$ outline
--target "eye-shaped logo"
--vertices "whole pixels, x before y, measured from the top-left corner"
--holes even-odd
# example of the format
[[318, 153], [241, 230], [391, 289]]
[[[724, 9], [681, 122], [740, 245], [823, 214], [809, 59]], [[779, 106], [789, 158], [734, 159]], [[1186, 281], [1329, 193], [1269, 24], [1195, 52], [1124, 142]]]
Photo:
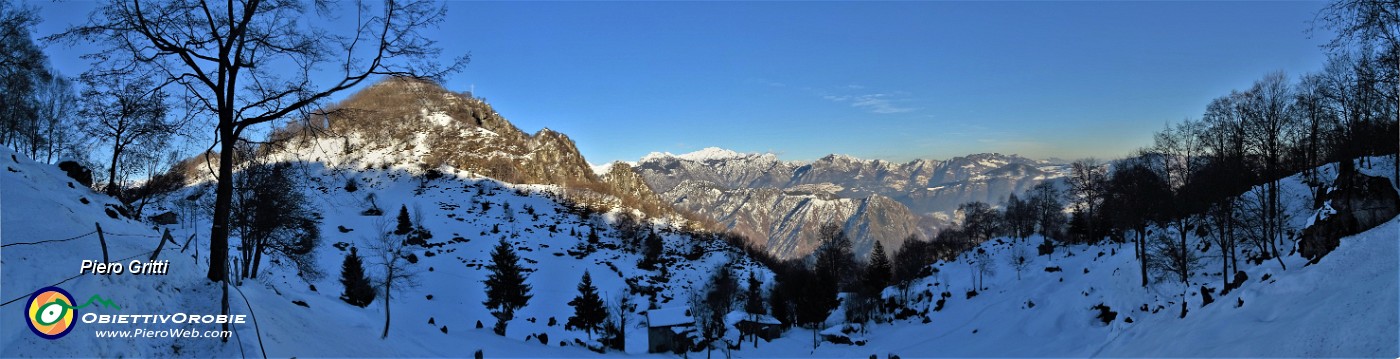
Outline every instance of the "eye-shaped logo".
[[30, 298], [26, 305], [27, 323], [29, 328], [38, 336], [51, 340], [60, 338], [71, 332], [75, 324], [76, 312], [73, 296], [61, 288], [55, 287], [45, 287], [35, 292]]

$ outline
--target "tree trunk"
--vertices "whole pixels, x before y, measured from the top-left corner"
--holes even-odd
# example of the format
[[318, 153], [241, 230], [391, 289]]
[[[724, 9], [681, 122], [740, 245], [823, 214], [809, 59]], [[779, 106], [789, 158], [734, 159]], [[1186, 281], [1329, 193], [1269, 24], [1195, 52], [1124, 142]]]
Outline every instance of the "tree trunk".
[[243, 278], [248, 278], [250, 274], [248, 269], [252, 266], [250, 262], [252, 258], [252, 244], [244, 242], [240, 248], [242, 266], [240, 276]]
[[252, 257], [251, 266], [248, 277], [251, 278], [256, 278], [260, 264], [262, 254], [265, 248], [265, 245], [268, 240], [267, 238], [263, 238], [256, 241], [256, 245], [253, 250]]
[[[1180, 239], [1181, 253], [1177, 253], [1180, 257], [1181, 265], [1179, 269], [1183, 284], [1189, 288], [1189, 269], [1187, 263], [1187, 258], [1191, 254], [1187, 251], [1191, 250], [1187, 247], [1187, 226], [1186, 219], [1184, 218], [1180, 220], [1179, 228], [1180, 230]], [[1185, 295], [1183, 292], [1183, 304], [1184, 302]]]
[[[228, 284], [227, 280], [222, 280], [222, 287], [221, 314], [228, 315], [230, 311]], [[228, 333], [230, 325], [231, 324], [226, 321], [222, 325], [222, 330]], [[222, 341], [227, 342], [229, 338], [227, 336], [223, 336]]]
[[1143, 287], [1147, 287], [1148, 283], [1147, 267], [1146, 262], [1147, 258], [1146, 251], [1145, 235], [1146, 229], [1144, 224], [1137, 231], [1137, 253], [1141, 271], [1141, 282]]
[[119, 191], [117, 191], [116, 182], [116, 175], [119, 164], [119, 156], [122, 152], [121, 137], [114, 138], [114, 143], [111, 163], [109, 169], [109, 175], [107, 188], [105, 189], [105, 193], [113, 197], [119, 197]]
[[210, 236], [210, 265], [207, 276], [210, 281], [218, 281], [225, 277], [227, 272], [228, 242], [228, 228], [233, 190], [233, 154], [235, 141], [234, 132], [230, 124], [232, 114], [221, 114], [221, 117], [228, 117], [220, 121], [226, 124], [219, 127], [220, 137], [219, 170], [215, 195], [214, 211]]
[[385, 295], [384, 299], [385, 311], [385, 322], [383, 332], [381, 336], [381, 340], [388, 337], [390, 325], [390, 310], [391, 288], [393, 273], [393, 269], [392, 265], [387, 268], [388, 270], [386, 274], [385, 285]]
[[1282, 223], [1281, 212], [1279, 209], [1278, 180], [1274, 179], [1269, 183], [1270, 195], [1270, 210], [1269, 217], [1271, 218], [1270, 225], [1270, 232], [1271, 236], [1269, 239], [1270, 249], [1272, 255], [1280, 265], [1282, 269], [1287, 270], [1286, 264], [1282, 260], [1278, 248], [1277, 242], [1282, 240]]

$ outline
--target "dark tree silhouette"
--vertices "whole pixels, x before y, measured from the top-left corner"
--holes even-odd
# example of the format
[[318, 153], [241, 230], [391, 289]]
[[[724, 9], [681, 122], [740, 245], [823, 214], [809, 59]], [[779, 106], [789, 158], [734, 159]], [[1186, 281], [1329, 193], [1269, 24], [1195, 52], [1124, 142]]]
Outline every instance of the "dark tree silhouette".
[[363, 263], [355, 247], [351, 247], [342, 265], [342, 269], [340, 281], [345, 288], [340, 298], [349, 304], [361, 307], [365, 307], [372, 302], [376, 295], [372, 285], [363, 268]]
[[149, 79], [131, 76], [105, 76], [87, 74], [81, 78], [87, 88], [81, 93], [85, 103], [78, 114], [89, 120], [82, 123], [85, 134], [111, 142], [111, 158], [109, 163], [106, 193], [115, 197], [121, 194], [119, 185], [124, 173], [122, 166], [126, 150], [143, 142], [164, 140], [176, 131], [178, 126], [167, 119], [168, 109], [165, 92], [156, 89], [156, 85]]
[[254, 163], [235, 176], [239, 186], [234, 208], [232, 224], [241, 233], [242, 271], [241, 276], [245, 278], [256, 278], [265, 252], [280, 255], [292, 261], [303, 275], [310, 277], [319, 276], [319, 271], [313, 262], [311, 254], [320, 238], [320, 224], [305, 195], [294, 180], [291, 165], [287, 163], [267, 164]]
[[[755, 273], [751, 271], [747, 281], [747, 288], [746, 299], [744, 309], [746, 313], [749, 313], [751, 321], [756, 321], [757, 316], [767, 314], [767, 310], [764, 304], [762, 288], [762, 282], [756, 277]], [[756, 349], [757, 343], [758, 333], [755, 331], [750, 334], [753, 336], [753, 344]]]
[[401, 205], [401, 208], [397, 216], [397, 225], [394, 233], [397, 235], [406, 235], [413, 231], [414, 228], [408, 211], [405, 205]]
[[887, 255], [882, 244], [876, 240], [873, 250], [870, 254], [864, 277], [866, 290], [877, 295], [886, 287], [890, 284], [893, 275], [892, 268], [892, 264]]

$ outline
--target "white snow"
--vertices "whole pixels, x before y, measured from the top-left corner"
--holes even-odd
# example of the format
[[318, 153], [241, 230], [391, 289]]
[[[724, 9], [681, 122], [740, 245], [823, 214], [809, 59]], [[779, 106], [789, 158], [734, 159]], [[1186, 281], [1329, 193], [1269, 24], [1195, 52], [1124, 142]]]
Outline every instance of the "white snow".
[[[203, 338], [149, 338], [118, 340], [96, 338], [97, 330], [187, 328], [173, 325], [128, 326], [79, 323], [69, 335], [53, 342], [31, 334], [22, 322], [23, 299], [0, 307], [0, 356], [61, 357], [190, 356], [209, 357], [260, 356], [263, 348], [270, 357], [470, 357], [479, 349], [487, 356], [570, 357], [598, 355], [573, 343], [577, 339], [596, 346], [598, 336], [562, 327], [574, 310], [565, 304], [577, 294], [575, 287], [583, 270], [590, 271], [604, 298], [612, 302], [627, 292], [624, 280], [658, 288], [659, 305], [668, 306], [708, 276], [709, 269], [728, 260], [726, 244], [705, 241], [710, 250], [699, 261], [678, 260], [667, 282], [654, 282], [657, 272], [636, 269], [639, 254], [604, 247], [579, 259], [566, 252], [580, 245], [591, 228], [597, 228], [604, 245], [620, 244], [606, 214], [585, 220], [554, 200], [544, 186], [521, 186], [474, 178], [453, 168], [452, 176], [425, 183], [409, 175], [410, 168], [327, 167], [318, 162], [299, 162], [296, 172], [314, 210], [323, 218], [314, 263], [322, 275], [302, 278], [293, 265], [272, 255], [266, 255], [258, 278], [244, 280], [231, 297], [233, 314], [256, 314], [257, 324], [233, 325], [238, 337], [227, 342]], [[12, 171], [0, 171], [1, 243], [0, 297], [10, 300], [73, 276], [82, 260], [103, 258], [94, 235], [67, 241], [28, 245], [19, 243], [66, 238], [94, 231], [93, 222], [102, 223], [112, 260], [143, 258], [156, 246], [159, 232], [140, 222], [108, 218], [102, 206], [114, 200], [79, 185], [69, 189], [67, 177], [55, 168], [0, 150], [0, 157]], [[172, 260], [166, 276], [79, 276], [58, 285], [82, 300], [97, 293], [116, 302], [122, 309], [81, 309], [103, 314], [218, 313], [221, 286], [204, 279], [208, 258], [208, 214], [203, 212], [195, 222], [168, 226], [178, 243], [166, 243], [160, 258]], [[435, 248], [412, 247], [421, 285], [395, 294], [392, 299], [392, 324], [388, 339], [380, 339], [385, 312], [382, 292], [367, 308], [353, 307], [338, 298], [343, 288], [338, 281], [344, 253], [336, 244], [355, 246], [366, 256], [369, 241], [392, 220], [401, 205], [423, 212], [422, 224], [433, 232]], [[530, 272], [528, 283], [533, 286], [531, 303], [517, 312], [504, 337], [490, 333], [494, 318], [483, 305], [487, 255], [501, 237], [514, 244]], [[646, 351], [645, 317], [635, 312], [627, 313], [628, 352]], [[691, 238], [662, 230], [661, 234], [671, 253], [689, 252]], [[381, 217], [362, 217], [370, 192], [387, 215]], [[170, 197], [175, 200], [199, 192], [212, 199], [210, 187], [197, 185]], [[651, 305], [647, 296], [633, 295], [638, 312]], [[366, 258], [366, 269], [372, 277], [383, 275], [372, 259]], [[358, 180], [359, 190], [352, 193], [341, 188], [350, 177]], [[172, 207], [163, 202], [147, 209], [149, 215]], [[218, 330], [217, 326], [196, 325], [187, 329]], [[196, 242], [182, 246], [192, 234]], [[541, 344], [539, 333], [550, 337]], [[764, 270], [760, 278], [772, 277]]]
[[661, 327], [688, 324], [693, 324], [694, 320], [688, 313], [689, 307], [666, 307], [668, 308], [649, 309], [646, 313], [647, 322], [649, 327]]
[[678, 155], [667, 152], [652, 152], [642, 157], [639, 162], [644, 162], [666, 158], [675, 158], [685, 160], [701, 162], [709, 160], [720, 160], [753, 156], [760, 156], [765, 154], [749, 153], [743, 153], [717, 147], [707, 147], [700, 150], [688, 153]]
[[454, 119], [449, 115], [445, 113], [441, 112], [437, 112], [427, 113], [425, 110], [423, 115], [424, 119], [433, 124], [441, 127], [450, 125]]

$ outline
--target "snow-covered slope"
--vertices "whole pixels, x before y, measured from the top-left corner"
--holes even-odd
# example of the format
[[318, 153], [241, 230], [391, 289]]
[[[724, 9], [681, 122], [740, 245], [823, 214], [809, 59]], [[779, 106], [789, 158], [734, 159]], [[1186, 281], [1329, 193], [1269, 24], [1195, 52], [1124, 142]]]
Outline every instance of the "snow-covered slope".
[[[713, 268], [735, 258], [741, 276], [758, 269], [760, 279], [772, 275], [736, 254], [736, 249], [722, 242], [675, 232], [671, 222], [653, 222], [665, 243], [666, 273], [637, 269], [640, 255], [622, 245], [612, 221], [617, 212], [595, 213], [561, 200], [563, 187], [509, 184], [443, 166], [443, 177], [430, 180], [399, 167], [360, 167], [356, 161], [328, 167], [322, 162], [306, 161], [301, 152], [274, 152], [270, 157], [294, 162], [295, 180], [320, 219], [321, 238], [312, 255], [316, 274], [305, 273], [285, 259], [269, 254], [257, 279], [245, 279], [232, 294], [232, 313], [256, 315], [257, 324], [233, 325], [238, 335], [227, 343], [208, 338], [162, 338], [116, 339], [96, 338], [97, 331], [140, 328], [150, 330], [178, 329], [219, 330], [217, 325], [156, 324], [128, 325], [79, 323], [70, 335], [54, 341], [29, 333], [22, 312], [26, 298], [5, 305], [0, 315], [0, 357], [28, 356], [93, 357], [226, 357], [267, 355], [274, 357], [336, 357], [357, 356], [470, 357], [479, 349], [488, 356], [565, 357], [596, 355], [574, 341], [591, 342], [585, 333], [562, 328], [573, 309], [566, 304], [575, 294], [580, 275], [587, 270], [606, 299], [628, 295], [637, 306], [629, 315], [630, 351], [644, 351], [645, 331], [636, 327], [648, 306], [683, 306], [685, 294], [708, 277]], [[159, 228], [129, 220], [109, 218], [102, 205], [115, 201], [82, 186], [68, 187], [68, 178], [55, 168], [0, 150], [9, 170], [0, 174], [0, 205], [3, 209], [0, 292], [6, 299], [26, 297], [36, 289], [57, 283], [81, 301], [97, 293], [122, 308], [83, 308], [81, 313], [126, 314], [218, 313], [222, 287], [206, 280], [208, 214], [195, 214], [196, 221]], [[400, 206], [421, 211], [421, 224], [435, 235], [426, 246], [411, 246], [420, 285], [393, 296], [390, 338], [379, 339], [384, 320], [383, 294], [366, 308], [353, 307], [338, 298], [344, 287], [338, 282], [342, 260], [350, 247], [357, 247], [364, 256], [379, 231], [388, 231]], [[529, 269], [534, 298], [516, 314], [504, 338], [491, 334], [492, 317], [482, 303], [485, 299], [482, 283], [489, 252], [502, 237], [513, 244]], [[170, 260], [170, 273], [162, 276], [86, 275], [60, 282], [76, 273], [82, 259], [102, 259], [95, 235], [68, 241], [22, 244], [92, 233], [95, 221], [102, 224], [112, 260], [145, 257], [157, 244], [158, 229], [169, 229], [177, 240], [166, 244], [160, 258]], [[178, 210], [176, 202], [213, 196], [208, 186], [196, 183], [150, 211]], [[602, 238], [594, 253], [576, 253], [592, 229]], [[386, 215], [363, 216], [369, 194]], [[383, 273], [368, 257], [365, 264], [372, 277]], [[695, 261], [683, 257], [698, 248], [704, 253]], [[353, 193], [344, 187], [352, 177], [359, 187]], [[386, 160], [373, 155], [361, 158], [378, 164]], [[183, 247], [192, 234], [195, 241]]]
[[[810, 330], [796, 329], [784, 339], [735, 353], [739, 357], [859, 357], [895, 355], [908, 357], [1397, 357], [1400, 348], [1400, 217], [1365, 232], [1342, 239], [1341, 246], [1313, 266], [1297, 254], [1285, 254], [1281, 264], [1273, 260], [1241, 265], [1247, 277], [1242, 286], [1224, 295], [1217, 251], [1213, 249], [1200, 253], [1204, 258], [1200, 269], [1192, 274], [1189, 287], [1168, 279], [1140, 287], [1138, 266], [1131, 243], [1058, 247], [1051, 255], [1037, 255], [1035, 246], [1043, 241], [1037, 236], [1023, 242], [1004, 238], [981, 244], [993, 262], [980, 287], [974, 284], [977, 272], [972, 251], [953, 261], [936, 264], [933, 276], [914, 282], [908, 294], [913, 317], [867, 326], [865, 334], [855, 334], [865, 345], [822, 344], [813, 349]], [[1309, 196], [1300, 174], [1281, 180], [1282, 200], [1288, 212], [1286, 227], [1296, 230], [1308, 224]], [[1373, 176], [1389, 176], [1391, 167], [1381, 165], [1360, 171]], [[1011, 259], [1024, 255], [1030, 262], [1018, 273]], [[1100, 319], [1099, 304], [1115, 315], [1109, 320]], [[894, 287], [884, 293], [898, 302], [903, 295]], [[834, 327], [844, 323], [835, 312], [826, 324]], [[1322, 177], [1335, 176], [1334, 165], [1321, 168]], [[1189, 313], [1180, 318], [1183, 291]], [[1192, 248], [1201, 248], [1200, 238], [1190, 235]], [[1293, 242], [1285, 241], [1280, 250], [1292, 253]], [[1211, 294], [1213, 302], [1205, 305], [1202, 289]], [[1175, 236], [1170, 230], [1155, 228], [1164, 234]]]

